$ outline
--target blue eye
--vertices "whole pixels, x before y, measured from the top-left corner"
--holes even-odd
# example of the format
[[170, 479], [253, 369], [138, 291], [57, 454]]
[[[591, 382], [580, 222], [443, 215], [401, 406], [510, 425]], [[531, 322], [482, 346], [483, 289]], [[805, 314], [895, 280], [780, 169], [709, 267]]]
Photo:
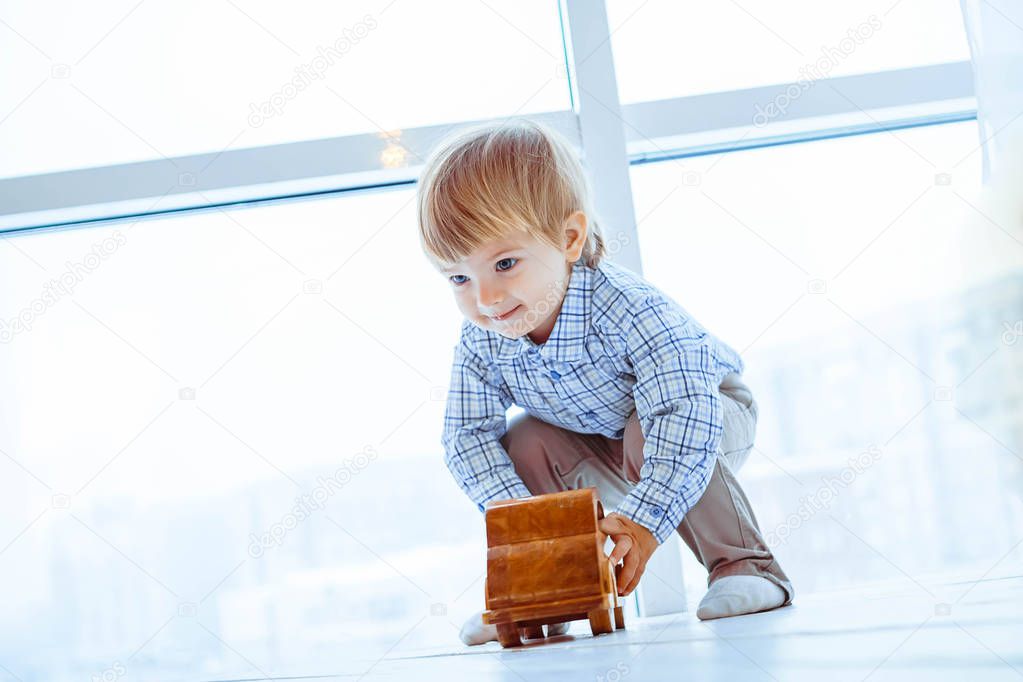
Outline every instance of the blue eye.
[[[512, 257], [508, 257], [497, 261], [497, 270], [503, 272], [509, 270], [515, 266], [519, 259]], [[464, 284], [469, 279], [464, 275], [450, 275], [449, 279], [453, 284], [458, 285]]]

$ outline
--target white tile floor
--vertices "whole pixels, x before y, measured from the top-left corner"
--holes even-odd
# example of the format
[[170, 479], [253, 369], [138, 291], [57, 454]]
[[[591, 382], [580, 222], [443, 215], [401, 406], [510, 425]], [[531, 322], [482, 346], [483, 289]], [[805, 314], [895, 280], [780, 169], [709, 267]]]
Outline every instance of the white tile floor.
[[456, 641], [448, 649], [398, 650], [375, 662], [349, 660], [321, 679], [341, 678], [384, 679], [446, 680], [450, 679], [523, 680], [591, 680], [614, 682], [621, 680], [826, 680], [833, 682], [848, 680], [1023, 680], [1023, 576], [1016, 572], [978, 581], [939, 580], [916, 583], [907, 580], [894, 587], [868, 588], [799, 597], [793, 606], [771, 612], [703, 623], [691, 613], [647, 619], [631, 619], [626, 630], [594, 638], [583, 621], [574, 623], [569, 635], [504, 651], [495, 643], [468, 649]]

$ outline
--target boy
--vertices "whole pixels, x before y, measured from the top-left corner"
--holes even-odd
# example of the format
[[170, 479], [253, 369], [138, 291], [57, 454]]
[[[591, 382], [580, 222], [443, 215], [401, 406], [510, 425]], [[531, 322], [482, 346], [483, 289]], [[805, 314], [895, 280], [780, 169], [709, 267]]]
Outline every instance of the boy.
[[[612, 562], [624, 562], [618, 592], [627, 596], [637, 585], [651, 553], [676, 531], [709, 571], [709, 588], [696, 613], [703, 620], [773, 609], [792, 602], [793, 588], [763, 540], [750, 505], [734, 475], [752, 448], [758, 406], [740, 377], [744, 364], [736, 352], [703, 329], [677, 302], [632, 271], [603, 259], [607, 247], [595, 219], [582, 166], [564, 139], [545, 127], [527, 120], [467, 130], [439, 147], [428, 160], [417, 189], [420, 241], [430, 261], [446, 276], [465, 320], [456, 346], [442, 437], [446, 463], [461, 488], [483, 512], [486, 502], [595, 485], [608, 513], [599, 528], [613, 539]], [[496, 639], [496, 630], [474, 615], [461, 631], [468, 645]], [[514, 403], [526, 410], [508, 426], [505, 412]]]

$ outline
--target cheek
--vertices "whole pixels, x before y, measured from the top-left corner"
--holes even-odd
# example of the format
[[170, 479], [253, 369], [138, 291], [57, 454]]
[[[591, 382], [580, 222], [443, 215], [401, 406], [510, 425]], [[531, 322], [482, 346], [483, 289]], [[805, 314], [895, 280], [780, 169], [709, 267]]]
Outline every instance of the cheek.
[[469, 291], [465, 288], [460, 288], [455, 290], [454, 297], [456, 304], [460, 311], [467, 317], [475, 316], [478, 312], [473, 302], [473, 299]]

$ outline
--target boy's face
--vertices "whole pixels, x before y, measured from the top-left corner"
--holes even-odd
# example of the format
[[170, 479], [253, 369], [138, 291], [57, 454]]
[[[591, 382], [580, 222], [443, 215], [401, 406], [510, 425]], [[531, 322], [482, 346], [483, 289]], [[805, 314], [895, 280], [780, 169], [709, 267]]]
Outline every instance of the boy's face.
[[564, 247], [558, 248], [524, 233], [515, 233], [505, 238], [482, 246], [464, 260], [440, 269], [448, 278], [458, 306], [464, 316], [479, 327], [514, 339], [527, 333], [536, 344], [544, 343], [554, 327], [568, 283], [573, 263], [580, 258], [587, 234], [586, 216], [578, 210], [566, 222], [564, 232]]

